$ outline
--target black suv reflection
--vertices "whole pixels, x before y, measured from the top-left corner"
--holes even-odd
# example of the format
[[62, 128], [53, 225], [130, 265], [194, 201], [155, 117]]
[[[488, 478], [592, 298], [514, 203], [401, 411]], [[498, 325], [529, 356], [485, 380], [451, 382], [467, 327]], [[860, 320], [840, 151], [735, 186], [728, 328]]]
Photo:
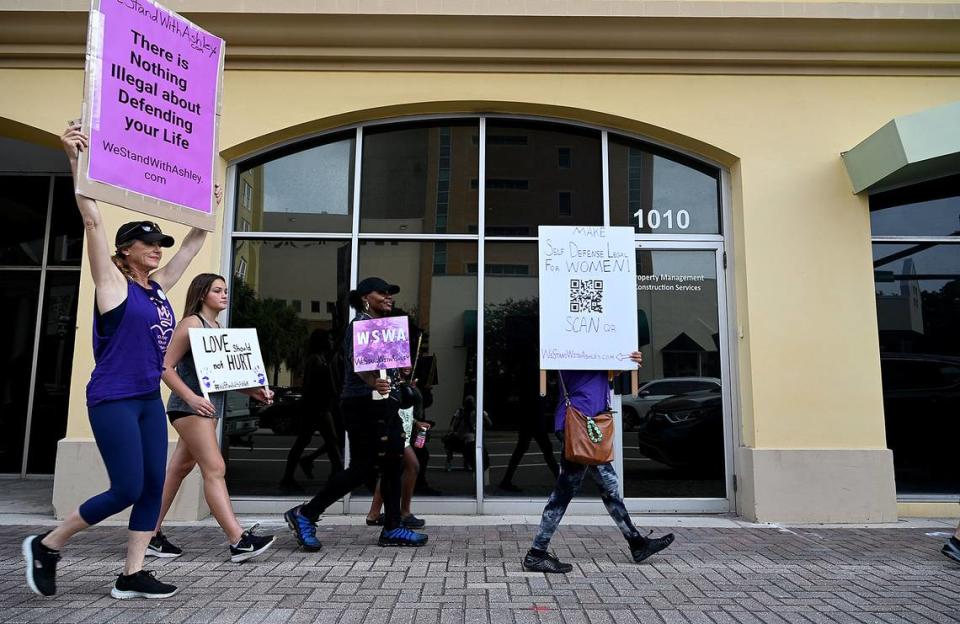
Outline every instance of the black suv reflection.
[[300, 407], [299, 403], [302, 398], [301, 388], [278, 386], [273, 388], [274, 396], [273, 403], [268, 406], [260, 407], [257, 413], [260, 429], [270, 429], [276, 435], [291, 435], [295, 433], [297, 426], [297, 420]]
[[960, 423], [960, 357], [929, 354], [881, 353], [880, 359], [883, 384], [883, 399], [887, 444], [893, 452], [899, 488], [914, 489], [917, 484], [929, 488], [934, 482], [952, 481], [953, 492], [958, 484], [956, 479], [955, 434]]
[[671, 397], [654, 404], [650, 409], [649, 417], [638, 430], [638, 443], [640, 451], [650, 458], [673, 468], [684, 469], [718, 476], [722, 475], [724, 458], [722, 392], [719, 387], [711, 390], [692, 392]]

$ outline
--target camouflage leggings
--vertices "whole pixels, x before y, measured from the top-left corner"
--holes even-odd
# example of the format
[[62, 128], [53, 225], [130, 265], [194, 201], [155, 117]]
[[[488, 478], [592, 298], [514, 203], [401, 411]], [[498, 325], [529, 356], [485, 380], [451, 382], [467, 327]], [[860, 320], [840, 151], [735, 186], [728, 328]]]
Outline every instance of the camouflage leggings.
[[[601, 490], [601, 499], [608, 513], [627, 540], [641, 535], [633, 524], [618, 492], [618, 477], [611, 463], [589, 466], [568, 461], [564, 458], [561, 463], [561, 470], [554, 488], [544, 509], [538, 531], [533, 543], [533, 549], [546, 550], [553, 535], [557, 529], [570, 501], [580, 490], [585, 475], [588, 471]], [[561, 457], [563, 457], [563, 446], [562, 436], [561, 441]]]

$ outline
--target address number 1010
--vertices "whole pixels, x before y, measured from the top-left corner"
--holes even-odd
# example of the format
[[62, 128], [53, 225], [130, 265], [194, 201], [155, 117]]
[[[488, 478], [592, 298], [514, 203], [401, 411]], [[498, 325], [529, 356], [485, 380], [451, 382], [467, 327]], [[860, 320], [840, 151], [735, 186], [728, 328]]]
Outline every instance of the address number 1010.
[[647, 228], [654, 230], [658, 229], [663, 225], [665, 229], [679, 229], [684, 230], [690, 227], [690, 216], [688, 211], [682, 209], [675, 212], [672, 209], [661, 212], [657, 210], [645, 210], [641, 209], [635, 212], [633, 216], [637, 218], [638, 226], [640, 229]]

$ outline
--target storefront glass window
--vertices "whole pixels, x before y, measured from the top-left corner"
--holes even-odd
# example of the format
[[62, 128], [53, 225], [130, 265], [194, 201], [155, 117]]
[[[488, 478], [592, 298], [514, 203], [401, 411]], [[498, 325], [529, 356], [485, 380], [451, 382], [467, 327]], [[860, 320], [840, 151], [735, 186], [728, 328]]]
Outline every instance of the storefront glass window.
[[318, 232], [339, 233], [350, 232], [352, 227], [353, 177], [355, 139], [352, 132], [345, 135], [329, 136], [290, 148], [279, 150], [245, 163], [238, 175], [236, 193], [235, 232]]
[[893, 450], [897, 492], [906, 495], [957, 495], [960, 491], [960, 480], [950, 443], [960, 418], [960, 300], [960, 176], [952, 176], [870, 196], [872, 234], [876, 237], [899, 236], [898, 242], [873, 241], [873, 256], [887, 444]]
[[411, 319], [411, 358], [415, 360], [415, 377], [424, 399], [422, 418], [433, 424], [423, 448], [414, 450], [421, 465], [415, 492], [417, 496], [476, 496], [475, 476], [476, 411], [463, 407], [476, 404], [476, 311], [477, 275], [468, 268], [477, 264], [477, 243], [457, 242], [361, 241], [358, 259], [358, 277], [377, 276], [401, 287], [394, 299], [396, 307]]
[[873, 236], [960, 236], [960, 174], [926, 183], [873, 195], [870, 199], [871, 228]]
[[560, 458], [558, 441], [554, 434], [555, 391], [545, 398], [539, 394], [539, 301], [538, 252], [536, 243], [487, 243], [486, 248], [484, 319], [484, 409], [489, 419], [484, 431], [485, 448], [490, 458], [490, 472], [485, 491], [486, 496], [546, 496], [552, 491]]
[[[34, 416], [30, 436], [27, 473], [53, 473], [58, 441], [64, 437], [66, 431], [73, 353], [76, 334], [76, 319], [79, 289], [80, 273], [75, 270], [49, 270], [46, 275], [43, 310], [39, 331], [40, 335], [33, 409]], [[65, 180], [70, 189], [72, 195], [72, 185], [69, 180]]]
[[611, 135], [609, 141], [611, 225], [622, 226], [632, 225], [638, 234], [720, 234], [720, 216], [719, 169], [647, 143]]
[[[487, 122], [486, 171], [486, 236], [537, 236], [537, 225], [603, 225], [601, 148], [599, 132], [566, 125], [493, 119]], [[478, 183], [474, 174], [472, 184], [475, 189]]]
[[[223, 425], [223, 445], [231, 494], [286, 495], [312, 494], [321, 488], [332, 471], [339, 468], [343, 455], [343, 429], [336, 402], [342, 382], [342, 362], [338, 359], [339, 347], [347, 317], [346, 303], [350, 280], [350, 241], [312, 240], [236, 240], [234, 248], [234, 269], [230, 297], [230, 322], [232, 327], [256, 327], [270, 383], [277, 397], [271, 406], [263, 407], [239, 393], [230, 393]], [[317, 312], [311, 305], [295, 312], [291, 301], [320, 301]]]
[[0, 213], [4, 214], [5, 224], [0, 233], [0, 265], [29, 266], [38, 266], [42, 264], [50, 178], [46, 176], [14, 176], [0, 176]]
[[960, 473], [957, 469], [952, 443], [960, 418], [960, 320], [960, 244], [920, 242], [900, 244], [873, 243], [873, 251], [887, 445], [893, 450], [897, 492], [903, 494], [960, 494]]
[[24, 436], [27, 417], [31, 367], [34, 355], [33, 342], [35, 329], [40, 276], [40, 272], [0, 271], [0, 329], [0, 387], [0, 424], [4, 433], [0, 440], [0, 473], [20, 473], [24, 450]]
[[360, 232], [461, 234], [476, 233], [478, 192], [470, 183], [477, 178], [479, 147], [473, 139], [478, 135], [479, 127], [477, 120], [461, 122], [445, 122], [441, 125], [431, 124], [408, 124], [369, 128], [364, 131], [360, 218]]
[[17, 141], [5, 140], [22, 159], [5, 165], [36, 171], [36, 175], [1, 175], [0, 210], [9, 217], [0, 238], [0, 291], [2, 295], [0, 329], [0, 421], [4, 434], [0, 447], [0, 473], [42, 474], [53, 472], [58, 441], [63, 437], [66, 428], [76, 323], [76, 310], [80, 276], [79, 267], [83, 245], [83, 227], [76, 206], [71, 178], [61, 175], [66, 163], [61, 152]]
[[[416, 497], [527, 499], [547, 496], [553, 488], [561, 447], [553, 431], [558, 396], [556, 375], [548, 375], [546, 397], [539, 392], [537, 234], [539, 225], [604, 225], [602, 131], [559, 122], [480, 117], [367, 125], [258, 156], [237, 168], [231, 325], [257, 325], [259, 307], [284, 317], [283, 331], [299, 334], [293, 339], [272, 337], [272, 326], [260, 333], [279, 400], [273, 408], [260, 409], [239, 398], [231, 401], [224, 434], [232, 492], [238, 495], [286, 495], [315, 492], [330, 474], [319, 454], [313, 476], [302, 471], [297, 459], [324, 445], [319, 427], [303, 417], [308, 373], [303, 364], [306, 338], [315, 329], [326, 330], [337, 347], [349, 314], [345, 300], [351, 283], [374, 274], [402, 287], [395, 300], [423, 331], [416, 377], [428, 396], [424, 417], [435, 424], [424, 451], [417, 451], [421, 467]], [[611, 221], [646, 234], [720, 234], [719, 169], [643, 142], [614, 136], [610, 142]], [[668, 396], [713, 390], [720, 377], [718, 301], [715, 246], [708, 251], [665, 252], [658, 257], [657, 272], [676, 260], [688, 274], [699, 261], [715, 272], [699, 271], [708, 287], [677, 310], [664, 298], [638, 300], [641, 309], [657, 315], [657, 341], [675, 329], [651, 356], [648, 381], [661, 381]], [[625, 430], [623, 480], [627, 497], [725, 497], [722, 407], [704, 431], [710, 458], [708, 469], [696, 470], [656, 459], [638, 447], [636, 417]], [[276, 234], [277, 240], [257, 239], [255, 232], [308, 232], [314, 242]], [[479, 344], [483, 345], [483, 387], [478, 387]], [[360, 194], [355, 224], [351, 204], [356, 183]], [[597, 497], [598, 489], [588, 481], [582, 494]], [[485, 177], [480, 179], [480, 152], [485, 151]], [[357, 266], [350, 270], [351, 245], [355, 245]], [[674, 379], [704, 383], [672, 387]], [[643, 225], [628, 216], [643, 209]], [[354, 171], [356, 145], [361, 151], [358, 171]], [[485, 124], [486, 145], [480, 145], [481, 123]], [[637, 262], [652, 259], [645, 250]], [[481, 183], [486, 203], [479, 205]], [[480, 209], [486, 222], [480, 231]], [[483, 441], [477, 462], [477, 440]]]
[[627, 375], [621, 375], [617, 385], [622, 400], [624, 493], [628, 497], [721, 497], [725, 496], [724, 461], [723, 404], [716, 262], [716, 252], [712, 250], [638, 250], [636, 254], [637, 274], [638, 335], [644, 363], [639, 372], [640, 381], [638, 396], [630, 395]]
[[83, 223], [76, 205], [72, 180], [67, 177], [59, 177], [55, 179], [47, 262], [52, 265], [71, 266], [80, 266], [83, 250]]

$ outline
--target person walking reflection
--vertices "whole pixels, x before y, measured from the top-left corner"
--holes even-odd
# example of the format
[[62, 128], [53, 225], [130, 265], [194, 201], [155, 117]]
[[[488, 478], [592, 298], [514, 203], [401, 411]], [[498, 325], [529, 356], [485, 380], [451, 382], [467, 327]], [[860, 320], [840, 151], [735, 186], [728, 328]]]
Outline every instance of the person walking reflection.
[[[293, 476], [298, 464], [308, 478], [313, 478], [313, 462], [321, 455], [325, 453], [329, 459], [332, 475], [342, 470], [344, 466], [342, 452], [334, 421], [334, 403], [337, 391], [334, 377], [333, 350], [329, 331], [317, 329], [310, 336], [307, 356], [305, 362], [302, 396], [297, 417], [297, 436], [288, 453], [284, 475], [280, 484], [282, 489], [300, 489]], [[323, 442], [316, 450], [304, 456], [303, 452], [314, 436], [318, 431]]]

